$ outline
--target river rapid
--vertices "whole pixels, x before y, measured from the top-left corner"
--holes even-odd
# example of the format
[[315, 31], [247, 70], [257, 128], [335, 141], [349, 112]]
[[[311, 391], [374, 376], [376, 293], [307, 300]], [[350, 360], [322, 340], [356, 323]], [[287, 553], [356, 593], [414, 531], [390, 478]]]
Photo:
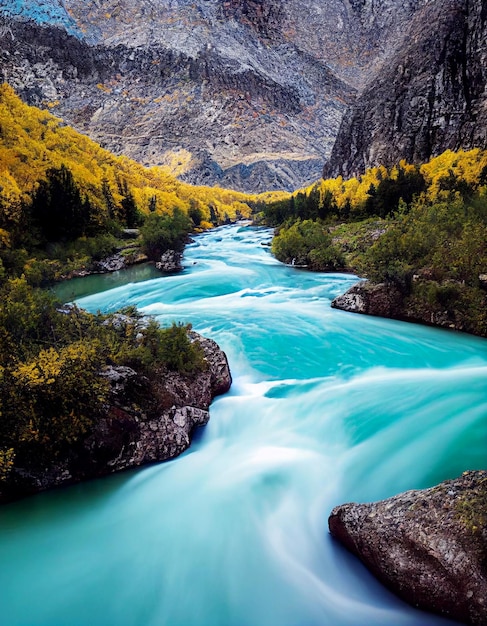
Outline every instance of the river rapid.
[[331, 300], [358, 280], [350, 275], [309, 273], [279, 264], [268, 252], [272, 231], [234, 224], [201, 235], [186, 249], [184, 273], [111, 287], [100, 277], [94, 289], [109, 289], [77, 300], [88, 311], [110, 311], [132, 304], [168, 325], [174, 320], [191, 323], [195, 330], [216, 340], [228, 355], [233, 378], [232, 390], [212, 403], [210, 423], [198, 432], [189, 451], [175, 460], [31, 498], [0, 509], [0, 623], [6, 626], [434, 626], [454, 623], [407, 606], [382, 587], [357, 560], [329, 537], [326, 519], [335, 504], [381, 499], [408, 489], [426, 487], [470, 469], [486, 469], [487, 450], [487, 340], [416, 325], [351, 314], [329, 308]]

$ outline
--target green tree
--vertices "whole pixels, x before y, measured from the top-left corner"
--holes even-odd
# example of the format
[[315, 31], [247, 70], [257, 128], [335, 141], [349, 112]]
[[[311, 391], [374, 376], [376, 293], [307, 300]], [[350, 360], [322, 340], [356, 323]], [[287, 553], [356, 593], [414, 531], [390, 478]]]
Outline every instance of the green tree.
[[155, 213], [149, 214], [140, 230], [142, 241], [142, 246], [148, 257], [154, 260], [158, 260], [163, 253], [168, 250], [182, 251], [188, 234], [192, 230], [193, 224], [192, 220], [184, 213], [178, 209], [174, 209], [173, 213], [162, 215]]
[[145, 333], [145, 344], [149, 347], [154, 359], [163, 364], [170, 369], [185, 374], [189, 374], [204, 370], [206, 364], [203, 351], [199, 343], [195, 341], [191, 341], [188, 335], [191, 325], [177, 324], [173, 322], [171, 326], [162, 330], [154, 323], [148, 327]]
[[309, 220], [302, 221], [298, 220], [289, 226], [281, 228], [272, 243], [272, 251], [276, 258], [286, 263], [296, 265], [309, 265], [311, 269], [322, 270], [343, 266], [344, 262], [341, 253], [332, 243], [330, 236], [319, 223]]
[[63, 165], [59, 168], [51, 168], [46, 171], [46, 180], [41, 180], [33, 197], [31, 208], [31, 213], [34, 224], [39, 230], [43, 238], [50, 242], [62, 240], [71, 240], [87, 234], [92, 221], [92, 209], [88, 198], [83, 198], [70, 170]]

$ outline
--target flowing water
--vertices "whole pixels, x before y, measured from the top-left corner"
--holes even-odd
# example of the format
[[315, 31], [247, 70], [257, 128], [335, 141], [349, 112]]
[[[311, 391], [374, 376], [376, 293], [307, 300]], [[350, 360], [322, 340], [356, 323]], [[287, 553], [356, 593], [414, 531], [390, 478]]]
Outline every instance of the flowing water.
[[234, 380], [231, 391], [212, 403], [210, 424], [199, 431], [190, 449], [178, 459], [22, 501], [0, 509], [0, 623], [5, 625], [94, 626], [427, 626], [451, 623], [407, 606], [379, 585], [360, 563], [332, 540], [327, 531], [327, 515], [339, 502], [381, 499], [410, 488], [423, 488], [467, 470], [487, 467], [487, 341], [421, 326], [350, 314], [330, 309], [330, 301], [357, 280], [349, 275], [308, 273], [278, 264], [269, 253], [270, 230], [230, 225], [202, 235], [186, 249], [184, 273], [112, 288], [102, 277], [95, 289], [110, 289], [78, 300], [82, 307], [106, 311], [133, 304], [167, 324], [174, 320], [192, 323], [196, 330], [215, 339], [228, 354]]

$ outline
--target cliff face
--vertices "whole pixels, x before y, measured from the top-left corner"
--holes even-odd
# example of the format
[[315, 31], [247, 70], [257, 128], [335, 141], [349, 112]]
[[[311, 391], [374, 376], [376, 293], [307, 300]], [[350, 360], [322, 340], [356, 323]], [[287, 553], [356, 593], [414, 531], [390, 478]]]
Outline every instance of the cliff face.
[[380, 164], [391, 165], [404, 158], [410, 162], [423, 162], [447, 149], [487, 147], [487, 7], [482, 0], [433, 0], [417, 10], [410, 24], [405, 24], [407, 34], [391, 58], [371, 81], [347, 113], [343, 121], [329, 161], [324, 168], [325, 177], [341, 175], [348, 176], [360, 173], [366, 168]]
[[376, 163], [392, 164], [400, 159], [423, 161], [447, 148], [486, 146], [487, 11], [482, 0], [265, 0], [108, 0], [102, 3], [97, 0], [28, 0], [0, 8], [1, 79], [9, 81], [28, 103], [46, 107], [117, 154], [123, 153], [147, 165], [164, 164], [188, 182], [228, 186], [248, 191], [283, 188], [294, 189], [320, 177], [324, 160], [329, 159], [324, 175], [353, 175]]
[[405, 24], [428, 0], [274, 0], [268, 3], [261, 0], [139, 0], [109, 0], [102, 3], [97, 0], [27, 0], [2, 6], [0, 32], [1, 78], [10, 82], [28, 103], [46, 107], [111, 150], [134, 158], [147, 165], [166, 164], [189, 182], [226, 185], [251, 191], [278, 188], [294, 188], [319, 177], [324, 159], [329, 155], [344, 112], [354, 95], [401, 43]]

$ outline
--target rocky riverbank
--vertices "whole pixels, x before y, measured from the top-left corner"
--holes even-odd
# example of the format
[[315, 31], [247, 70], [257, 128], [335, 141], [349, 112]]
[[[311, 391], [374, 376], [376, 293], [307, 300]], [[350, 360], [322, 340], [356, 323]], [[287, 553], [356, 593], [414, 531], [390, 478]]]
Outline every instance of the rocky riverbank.
[[[98, 274], [104, 274], [118, 271], [126, 269], [132, 266], [150, 262], [146, 254], [142, 253], [139, 247], [134, 247], [129, 254], [120, 252], [115, 253], [98, 261], [94, 261], [88, 265], [70, 272], [61, 276], [61, 280], [68, 280]], [[157, 269], [164, 273], [175, 273], [183, 270], [182, 262], [183, 254], [173, 250], [168, 250], [161, 255], [160, 260], [153, 263]]]
[[[61, 458], [54, 459], [48, 467], [14, 467], [8, 478], [0, 487], [0, 502], [5, 502], [52, 488], [106, 475], [113, 472], [175, 457], [183, 452], [190, 444], [193, 432], [196, 427], [206, 424], [209, 418], [209, 406], [214, 397], [227, 391], [231, 384], [231, 376], [226, 356], [214, 341], [203, 337], [193, 331], [189, 331], [190, 342], [198, 342], [203, 350], [205, 365], [202, 371], [188, 375], [162, 367], [143, 374], [130, 367], [108, 365], [99, 374], [109, 381], [110, 390], [104, 413], [84, 439], [73, 444]], [[139, 332], [136, 326], [133, 333]]]
[[[440, 285], [436, 282], [422, 280], [413, 285], [413, 290], [406, 294], [393, 284], [378, 283], [362, 281], [353, 286], [345, 293], [335, 298], [330, 305], [334, 308], [350, 312], [382, 317], [423, 324], [470, 333], [481, 336], [486, 336], [485, 327], [482, 316], [474, 314], [477, 308], [475, 301], [468, 301], [472, 297], [464, 285], [452, 282], [445, 285]], [[438, 299], [428, 299], [428, 293], [430, 289], [437, 292], [441, 290], [447, 295], [450, 290], [455, 290], [458, 295], [453, 302], [445, 302], [444, 307]], [[485, 286], [478, 290], [480, 297], [485, 299]]]
[[361, 559], [368, 568], [388, 587], [408, 602], [421, 609], [438, 613], [463, 622], [480, 626], [487, 624], [487, 471], [471, 471], [454, 480], [448, 480], [430, 489], [406, 492], [383, 501], [369, 504], [345, 504], [335, 508], [329, 518], [330, 533]]

